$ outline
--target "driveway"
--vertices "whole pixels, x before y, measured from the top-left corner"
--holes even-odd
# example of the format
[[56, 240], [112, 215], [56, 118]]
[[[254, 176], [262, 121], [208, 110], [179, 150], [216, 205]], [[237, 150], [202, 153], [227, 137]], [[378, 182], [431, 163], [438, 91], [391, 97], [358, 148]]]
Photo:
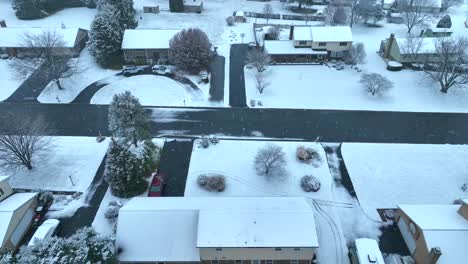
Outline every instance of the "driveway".
[[217, 55], [210, 64], [209, 69], [211, 73], [210, 88], [209, 92], [210, 94], [210, 101], [223, 101], [224, 99], [224, 91], [225, 69], [225, 58]]
[[233, 107], [247, 107], [246, 100], [246, 96], [244, 76], [244, 69], [248, 48], [248, 44], [232, 44], [230, 52], [230, 69], [229, 100], [229, 105]]

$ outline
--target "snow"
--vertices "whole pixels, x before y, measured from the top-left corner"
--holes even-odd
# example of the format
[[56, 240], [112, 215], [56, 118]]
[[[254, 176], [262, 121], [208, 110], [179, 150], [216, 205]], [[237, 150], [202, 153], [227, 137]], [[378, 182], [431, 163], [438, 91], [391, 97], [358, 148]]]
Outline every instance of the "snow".
[[2, 80], [2, 84], [0, 88], [0, 101], [2, 101], [6, 99], [21, 85], [23, 81], [27, 79], [30, 76], [17, 76], [9, 64], [11, 60], [0, 59], [0, 79]]
[[402, 67], [402, 64], [396, 61], [389, 61], [387, 64], [388, 66], [393, 67]]
[[15, 211], [35, 197], [38, 193], [15, 193], [4, 200], [0, 202], [0, 245], [2, 245], [9, 227], [11, 221]]
[[295, 48], [294, 45], [294, 41], [285, 40], [271, 41], [267, 41], [264, 41], [264, 46], [266, 51], [270, 54], [318, 54], [327, 55], [327, 51], [315, 51], [310, 48]]
[[[440, 38], [421, 38], [417, 37], [415, 38], [394, 38], [397, 43], [401, 54], [410, 54], [410, 55], [414, 53], [419, 54], [431, 54], [436, 53], [436, 40]], [[412, 44], [417, 45], [416, 49], [412, 49], [408, 48]], [[407, 43], [409, 42], [410, 44]]]
[[29, 243], [28, 246], [36, 244], [36, 240], [42, 240], [49, 237], [48, 233], [49, 234], [52, 233], [54, 229], [56, 229], [60, 222], [59, 220], [55, 219], [48, 219], [41, 224], [34, 234]]
[[9, 177], [10, 176], [0, 176], [0, 182], [2, 182], [6, 181]]
[[129, 29], [125, 29], [122, 45], [122, 49], [169, 49], [169, 41], [181, 30], [170, 30], [138, 29], [133, 30]]
[[465, 229], [464, 231], [423, 231], [425, 240], [428, 248], [438, 247], [442, 250], [442, 254], [436, 264], [442, 264], [461, 263], [465, 262], [468, 257], [468, 251], [466, 250], [466, 246], [468, 243], [468, 230]]
[[74, 48], [76, 40], [78, 34], [79, 28], [64, 28], [66, 29], [58, 28], [50, 28], [42, 27], [32, 28], [10, 27], [0, 28], [0, 47], [22, 47], [24, 42], [25, 36], [39, 36], [45, 32], [55, 32], [63, 41], [63, 47]]
[[325, 26], [321, 27], [315, 26], [317, 27], [311, 27], [312, 36], [312, 40], [315, 42], [352, 42], [353, 40], [352, 31], [351, 33], [351, 28], [347, 26]]
[[448, 204], [465, 195], [460, 187], [467, 181], [464, 172], [467, 167], [464, 157], [468, 154], [468, 146], [462, 145], [428, 145], [394, 144], [344, 143], [342, 147], [342, 152], [345, 163], [362, 208], [372, 219], [380, 219], [376, 208], [396, 208], [397, 204], [418, 204], [433, 203]]
[[312, 33], [312, 27], [304, 26], [298, 26], [294, 28], [293, 37], [294, 40], [299, 41], [312, 41], [313, 38]]
[[[267, 212], [277, 211], [286, 212], [293, 214], [299, 211], [306, 211], [311, 212], [312, 208], [306, 199], [298, 197], [167, 197], [149, 198], [138, 197], [132, 199], [120, 210], [119, 215], [116, 239], [116, 246], [124, 249], [119, 256], [120, 261], [139, 262], [162, 261], [200, 261], [199, 249], [197, 247], [197, 239], [203, 236], [200, 231], [205, 231], [203, 226], [207, 227], [213, 220], [199, 217], [205, 213], [212, 214], [218, 213], [223, 214], [235, 212], [256, 214], [260, 215]], [[311, 229], [315, 233], [312, 216], [311, 223], [301, 222], [302, 229]], [[220, 239], [232, 240], [228, 232], [218, 234]], [[281, 230], [269, 225], [273, 230], [269, 231], [282, 234]], [[232, 217], [226, 224], [235, 222]], [[263, 220], [275, 221], [273, 217]], [[303, 235], [309, 234], [310, 231], [304, 231]], [[204, 219], [209, 222], [203, 223]], [[244, 233], [250, 230], [243, 230]], [[283, 220], [283, 224], [288, 223]], [[210, 233], [214, 229], [209, 229]], [[308, 238], [313, 240], [313, 236]]]
[[11, 176], [9, 182], [12, 188], [27, 189], [35, 189], [55, 191], [70, 191], [83, 192], [87, 189], [95, 175], [106, 153], [108, 145], [108, 141], [97, 143], [95, 137], [55, 137], [50, 139], [52, 142], [52, 150], [33, 161], [33, 169], [29, 170], [22, 168], [16, 171], [4, 171], [4, 173]]
[[77, 72], [67, 78], [61, 78], [60, 81], [64, 89], [63, 90], [59, 90], [55, 82], [51, 81], [41, 93], [38, 98], [38, 101], [42, 103], [69, 103], [75, 99], [84, 89], [93, 83], [101, 79], [101, 82], [114, 81], [120, 79], [114, 75], [120, 71], [101, 68], [95, 61], [90, 53], [88, 47], [82, 50], [79, 58], [74, 58], [71, 60], [76, 60]]
[[[197, 247], [201, 248], [226, 247], [224, 248], [279, 247], [303, 247], [307, 248], [314, 247], [318, 247], [318, 243], [315, 225], [314, 214], [311, 207], [307, 210], [299, 210], [292, 212], [282, 212], [280, 208], [273, 211], [263, 211], [262, 209], [251, 211], [239, 211], [235, 210], [223, 212], [215, 211], [200, 211], [198, 221], [198, 228]], [[222, 235], [219, 230], [223, 230]]]
[[[370, 263], [380, 263], [384, 264], [385, 263], [383, 259], [382, 254], [380, 250], [376, 241], [371, 239], [364, 238], [360, 238], [355, 240], [355, 244], [358, 257], [359, 263], [363, 264]], [[369, 258], [374, 258], [372, 259], [376, 261], [371, 262]]]
[[191, 106], [209, 104], [202, 95], [192, 88], [183, 85], [169, 78], [163, 76], [149, 75], [139, 75], [119, 80], [121, 81], [114, 82], [102, 88], [95, 94], [91, 100], [91, 104], [108, 104], [112, 101], [112, 97], [116, 94], [122, 93], [128, 90], [135, 96], [139, 98], [142, 105], [173, 106]]

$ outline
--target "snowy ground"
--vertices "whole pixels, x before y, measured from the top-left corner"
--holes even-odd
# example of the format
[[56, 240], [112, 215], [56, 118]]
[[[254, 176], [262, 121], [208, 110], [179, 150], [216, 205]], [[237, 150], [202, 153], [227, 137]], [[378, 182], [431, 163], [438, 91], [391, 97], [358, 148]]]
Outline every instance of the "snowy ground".
[[447, 204], [461, 198], [466, 197], [468, 193], [461, 191], [461, 185], [468, 182], [466, 157], [468, 153], [468, 146], [462, 145], [426, 145], [392, 144], [345, 143], [342, 147], [342, 154], [361, 205], [365, 212], [374, 219], [379, 219], [376, 208], [395, 208], [398, 203], [426, 203]]
[[[309, 197], [316, 214], [320, 248], [318, 258], [324, 263], [348, 263], [346, 241], [359, 237], [368, 237], [375, 238], [379, 236], [378, 224], [370, 223], [368, 218], [362, 213], [360, 207], [346, 192], [343, 188], [336, 188], [333, 178], [327, 165], [327, 159], [321, 145], [316, 143], [296, 142], [272, 142], [281, 146], [285, 152], [287, 163], [286, 170], [288, 174], [286, 178], [280, 181], [268, 180], [261, 176], [256, 175], [253, 165], [254, 159], [258, 150], [268, 142], [262, 141], [221, 140], [219, 144], [211, 146], [207, 149], [199, 148], [195, 142], [191, 158], [185, 192], [185, 196], [302, 196]], [[222, 192], [208, 192], [198, 186], [196, 182], [197, 176], [203, 173], [218, 173], [226, 176], [226, 190]], [[301, 145], [316, 149], [320, 154], [323, 160], [320, 166], [316, 168], [311, 165], [301, 163], [296, 160], [296, 148]], [[316, 176], [321, 182], [321, 189], [316, 193], [307, 193], [302, 190], [299, 184], [300, 178], [306, 174]], [[364, 226], [359, 225], [366, 222]]]
[[92, 104], [109, 104], [112, 100], [113, 95], [121, 93], [128, 90], [134, 95], [139, 98], [142, 105], [155, 106], [208, 106], [212, 104], [208, 101], [208, 94], [204, 94], [204, 91], [194, 89], [163, 76], [151, 75], [140, 75], [122, 79], [112, 83], [100, 89], [94, 96], [91, 101]]
[[81, 91], [94, 82], [102, 79], [106, 77], [112, 77], [119, 71], [107, 69], [104, 69], [98, 66], [89, 52], [88, 48], [85, 48], [81, 53], [79, 58], [74, 59], [77, 66], [77, 72], [70, 77], [69, 78], [61, 79], [61, 83], [64, 88], [63, 90], [59, 90], [54, 81], [50, 82], [40, 95], [37, 100], [42, 103], [70, 103]]
[[[92, 225], [96, 231], [103, 235], [112, 235], [113, 231], [113, 222], [106, 218], [105, 218], [104, 214], [108, 206], [109, 202], [114, 201], [118, 201], [123, 204], [130, 200], [130, 198], [120, 198], [113, 195], [112, 194], [109, 188], [108, 188], [96, 214], [95, 218]], [[152, 141], [162, 150], [165, 140], [161, 138], [156, 138]], [[143, 197], [147, 196], [147, 192], [146, 192], [138, 196]], [[150, 184], [152, 177], [146, 179]]]
[[0, 101], [2, 101], [6, 99], [21, 85], [23, 81], [27, 79], [28, 76], [22, 76], [20, 79], [12, 70], [12, 69], [9, 64], [11, 60], [6, 60], [0, 59], [0, 79], [2, 83], [0, 87]]
[[33, 169], [29, 171], [22, 168], [17, 171], [4, 171], [1, 173], [11, 176], [9, 182], [13, 188], [35, 189], [57, 191], [69, 191], [83, 192], [87, 189], [94, 177], [97, 170], [100, 165], [107, 150], [108, 145], [108, 141], [97, 143], [95, 137], [53, 137], [52, 142], [53, 146], [51, 150], [42, 157], [33, 161]]

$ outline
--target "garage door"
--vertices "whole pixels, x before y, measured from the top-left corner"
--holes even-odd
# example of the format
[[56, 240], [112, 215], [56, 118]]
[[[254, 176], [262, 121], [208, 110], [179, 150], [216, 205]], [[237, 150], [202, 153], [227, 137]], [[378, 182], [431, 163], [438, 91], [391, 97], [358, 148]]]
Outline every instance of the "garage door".
[[10, 239], [12, 243], [15, 247], [18, 246], [18, 245], [29, 226], [33, 218], [34, 214], [33, 209], [29, 208], [24, 215], [13, 232]]
[[416, 243], [408, 228], [406, 224], [402, 218], [400, 218], [397, 223], [400, 231], [405, 242], [411, 254], [413, 254], [416, 248]]

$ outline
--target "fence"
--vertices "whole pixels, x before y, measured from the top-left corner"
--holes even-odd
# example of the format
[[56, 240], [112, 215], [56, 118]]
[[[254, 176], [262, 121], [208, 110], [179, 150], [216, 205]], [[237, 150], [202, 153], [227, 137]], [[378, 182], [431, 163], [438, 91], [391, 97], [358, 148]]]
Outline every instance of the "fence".
[[[263, 13], [252, 12], [248, 12], [244, 11], [244, 15], [247, 17], [261, 18], [266, 19], [268, 16], [268, 19], [290, 20], [309, 21], [325, 21], [325, 16], [321, 15], [303, 15], [283, 14], [272, 14], [268, 15]], [[232, 14], [235, 15], [236, 11]]]

